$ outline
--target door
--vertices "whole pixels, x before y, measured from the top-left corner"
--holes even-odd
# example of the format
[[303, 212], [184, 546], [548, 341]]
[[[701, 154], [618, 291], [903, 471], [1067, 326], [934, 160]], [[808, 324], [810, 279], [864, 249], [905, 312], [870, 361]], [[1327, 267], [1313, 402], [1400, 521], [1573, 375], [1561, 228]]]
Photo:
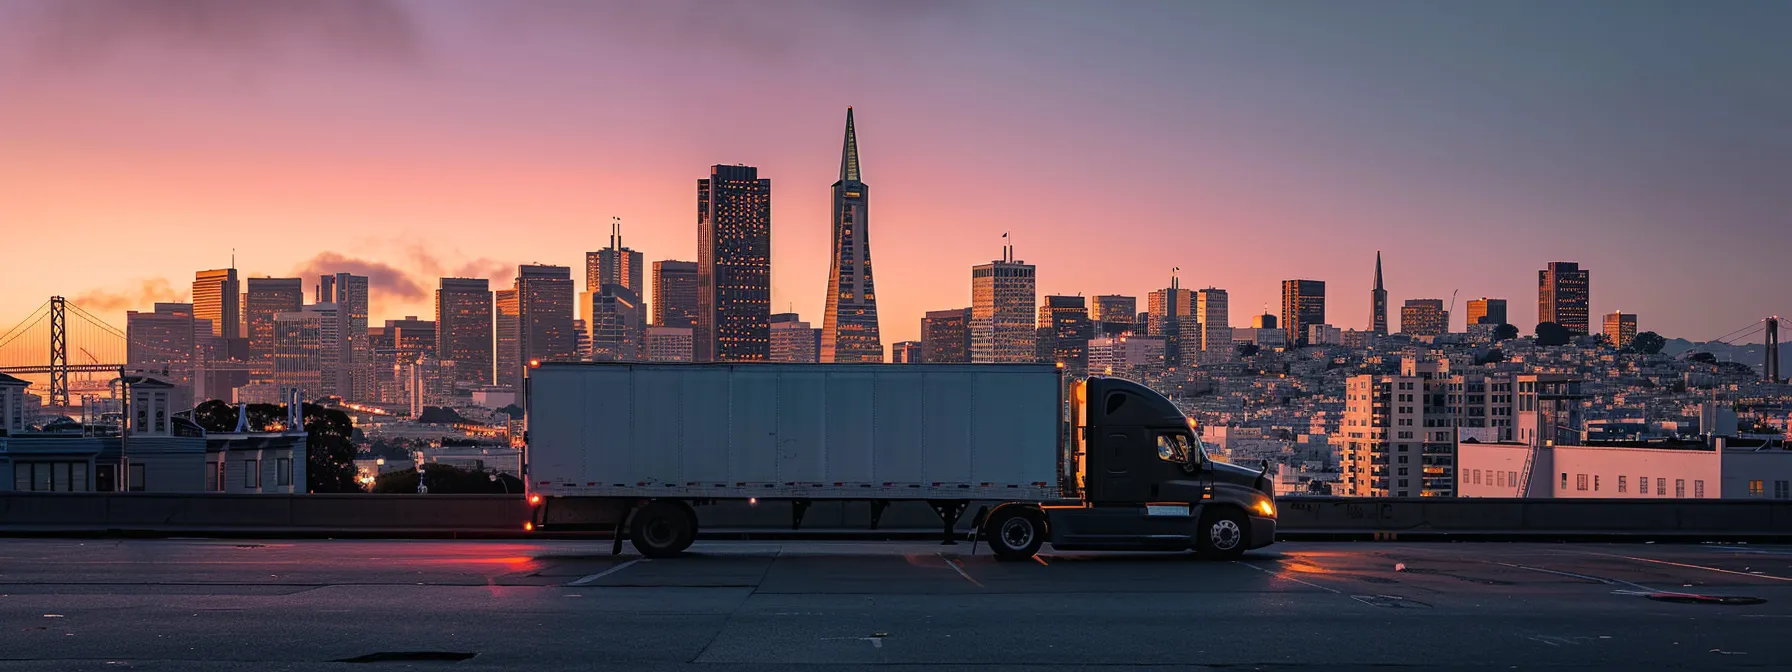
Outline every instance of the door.
[[1148, 485], [1151, 480], [1140, 463], [1140, 458], [1150, 450], [1146, 432], [1140, 427], [1108, 427], [1103, 434], [1099, 451], [1099, 463], [1096, 467], [1100, 481], [1099, 487], [1090, 487], [1090, 500], [1108, 503], [1143, 503], [1149, 498]]
[[116, 491], [115, 470], [117, 465], [107, 464], [98, 464], [95, 470], [95, 491], [102, 492], [109, 492]]

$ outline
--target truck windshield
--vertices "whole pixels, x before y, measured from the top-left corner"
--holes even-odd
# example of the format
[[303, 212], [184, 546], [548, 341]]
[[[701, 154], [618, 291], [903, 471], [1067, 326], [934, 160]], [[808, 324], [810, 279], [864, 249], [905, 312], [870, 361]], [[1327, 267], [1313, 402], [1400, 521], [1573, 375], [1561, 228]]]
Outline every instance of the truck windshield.
[[1159, 458], [1165, 461], [1183, 463], [1189, 460], [1190, 439], [1187, 435], [1170, 433], [1172, 434], [1158, 434], [1157, 439], [1157, 447]]

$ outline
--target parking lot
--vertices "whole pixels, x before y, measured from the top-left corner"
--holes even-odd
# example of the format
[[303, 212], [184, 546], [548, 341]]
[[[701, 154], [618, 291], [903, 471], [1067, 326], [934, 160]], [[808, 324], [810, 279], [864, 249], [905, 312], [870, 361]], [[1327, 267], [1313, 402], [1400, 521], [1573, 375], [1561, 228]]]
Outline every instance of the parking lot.
[[1150, 669], [1435, 669], [1451, 667], [1568, 666], [1619, 669], [1770, 667], [1792, 659], [1792, 547], [1748, 545], [1421, 543], [1281, 543], [1234, 562], [1205, 562], [1183, 554], [1045, 553], [1034, 562], [1002, 563], [965, 545], [889, 542], [700, 542], [689, 556], [665, 561], [609, 555], [609, 542], [310, 541], [5, 539], [0, 544], [0, 669], [334, 669], [358, 660], [458, 669], [784, 669], [791, 666], [962, 669], [1141, 666]]

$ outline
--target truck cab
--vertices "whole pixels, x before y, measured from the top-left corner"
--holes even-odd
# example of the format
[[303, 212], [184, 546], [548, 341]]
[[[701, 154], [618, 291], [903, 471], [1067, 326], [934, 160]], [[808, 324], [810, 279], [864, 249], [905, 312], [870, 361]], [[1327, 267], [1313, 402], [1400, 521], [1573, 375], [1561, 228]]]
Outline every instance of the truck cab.
[[1273, 543], [1277, 523], [1273, 487], [1265, 472], [1215, 461], [1208, 456], [1191, 423], [1168, 399], [1145, 386], [1119, 378], [1095, 376], [1071, 384], [1066, 405], [1061, 484], [1067, 500], [1044, 503], [1011, 502], [999, 506], [985, 517], [981, 533], [1000, 559], [1027, 559], [1048, 541], [1058, 550], [1194, 550], [1207, 557], [1227, 559]]

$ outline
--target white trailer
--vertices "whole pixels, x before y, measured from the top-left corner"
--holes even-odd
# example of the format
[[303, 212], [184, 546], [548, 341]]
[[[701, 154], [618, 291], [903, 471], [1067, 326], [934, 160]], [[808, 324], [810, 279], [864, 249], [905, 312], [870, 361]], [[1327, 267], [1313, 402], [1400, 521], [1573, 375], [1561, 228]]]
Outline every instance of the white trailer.
[[618, 543], [625, 529], [643, 555], [673, 555], [689, 545], [697, 529], [696, 506], [721, 500], [788, 500], [794, 504], [794, 525], [813, 499], [872, 501], [873, 520], [891, 500], [928, 500], [949, 531], [971, 500], [1044, 501], [1059, 497], [1064, 449], [1064, 394], [1062, 373], [1052, 365], [894, 365], [743, 363], [701, 364], [543, 363], [528, 372], [526, 478], [536, 510], [531, 525], [538, 529], [614, 529]]

